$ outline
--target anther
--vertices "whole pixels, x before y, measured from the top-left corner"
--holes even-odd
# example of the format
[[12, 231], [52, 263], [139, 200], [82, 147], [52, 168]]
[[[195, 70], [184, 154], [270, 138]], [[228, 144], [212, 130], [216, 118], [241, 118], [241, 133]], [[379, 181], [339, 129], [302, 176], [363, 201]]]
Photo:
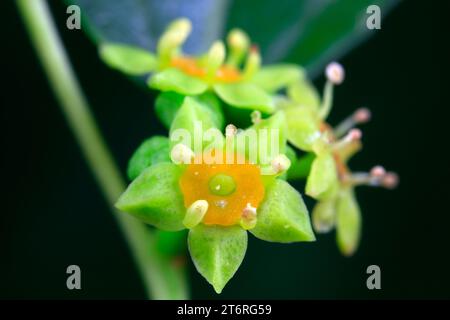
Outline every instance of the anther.
[[217, 41], [212, 44], [212, 45], [208, 53], [206, 65], [207, 69], [208, 76], [212, 77], [214, 76], [216, 72], [223, 63], [225, 58], [226, 53], [225, 52], [225, 47], [222, 41]]
[[354, 121], [356, 124], [360, 124], [368, 122], [371, 118], [371, 111], [367, 108], [363, 108], [360, 108], [355, 111], [352, 117]]
[[381, 182], [382, 186], [386, 188], [391, 189], [395, 188], [398, 184], [399, 182], [399, 178], [397, 174], [393, 172], [389, 172], [385, 174]]
[[260, 111], [256, 110], [255, 110], [251, 113], [250, 118], [251, 116], [251, 121], [253, 124], [257, 124], [261, 122], [262, 116]]
[[225, 129], [225, 135], [228, 139], [228, 137], [232, 137], [236, 135], [238, 131], [238, 130], [236, 126], [232, 124], [228, 124]]
[[334, 133], [336, 137], [340, 137], [342, 136], [351, 129], [355, 127], [356, 125], [365, 123], [369, 121], [371, 117], [371, 113], [369, 109], [367, 108], [359, 108], [349, 117], [344, 120], [334, 129]]
[[250, 204], [251, 203], [247, 203], [246, 207], [243, 209], [240, 223], [242, 227], [243, 228], [247, 230], [254, 228], [256, 226], [257, 218], [257, 209]]
[[281, 154], [277, 156], [271, 161], [271, 164], [272, 168], [276, 175], [277, 174], [283, 172], [289, 169], [291, 162], [287, 156], [283, 154]]
[[192, 159], [194, 155], [193, 151], [188, 147], [183, 144], [179, 143], [180, 144], [177, 144], [172, 148], [170, 156], [171, 156], [171, 160], [176, 164], [190, 164]]
[[183, 224], [184, 224], [186, 228], [192, 228], [199, 224], [203, 219], [208, 209], [209, 205], [207, 201], [205, 200], [198, 200], [193, 203], [190, 206], [187, 210], [186, 214], [183, 220]]
[[251, 78], [259, 69], [261, 65], [261, 58], [258, 47], [254, 45], [250, 48], [250, 49], [244, 68], [244, 73], [243, 73], [245, 78]]
[[333, 142], [332, 148], [335, 150], [341, 149], [346, 146], [353, 142], [361, 139], [362, 137], [362, 131], [358, 129], [351, 129], [343, 138], [334, 143]]
[[372, 177], [379, 178], [384, 177], [386, 175], [386, 171], [383, 166], [377, 165], [371, 169], [370, 174]]
[[344, 69], [341, 64], [340, 64], [336, 62], [333, 62], [327, 65], [325, 73], [327, 78], [332, 84], [337, 85], [341, 84], [344, 80], [345, 76], [345, 72]]

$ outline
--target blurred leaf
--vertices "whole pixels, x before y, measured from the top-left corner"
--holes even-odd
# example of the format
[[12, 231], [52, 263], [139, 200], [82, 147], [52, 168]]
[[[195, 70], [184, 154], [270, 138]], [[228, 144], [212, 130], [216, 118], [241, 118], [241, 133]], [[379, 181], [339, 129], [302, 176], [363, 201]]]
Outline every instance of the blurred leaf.
[[310, 73], [317, 74], [327, 62], [338, 59], [368, 36], [376, 34], [375, 30], [366, 29], [366, 10], [369, 5], [379, 5], [381, 9], [381, 15], [383, 19], [391, 8], [400, 2], [396, 0], [303, 0], [299, 1], [281, 0], [276, 1], [266, 0], [255, 0], [239, 1], [235, 0], [231, 6], [227, 25], [228, 29], [236, 27], [246, 30], [251, 38], [260, 48], [264, 58], [263, 63], [270, 63], [285, 60], [303, 65]]
[[155, 51], [157, 41], [167, 25], [173, 20], [180, 17], [188, 17], [193, 23], [193, 32], [183, 48], [189, 53], [205, 52], [212, 42], [221, 36], [225, 22], [228, 0], [192, 0], [188, 1], [180, 0], [163, 1], [159, 0], [123, 0], [119, 1], [103, 0], [65, 0], [66, 3], [78, 5], [81, 9], [83, 20], [83, 28], [96, 43], [111, 42], [129, 44], [149, 50]]

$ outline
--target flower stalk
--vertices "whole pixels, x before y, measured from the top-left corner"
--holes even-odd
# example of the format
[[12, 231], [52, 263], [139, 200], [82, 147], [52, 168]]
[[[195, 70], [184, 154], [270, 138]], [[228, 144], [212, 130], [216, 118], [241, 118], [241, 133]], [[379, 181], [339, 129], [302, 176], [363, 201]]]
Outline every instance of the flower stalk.
[[[99, 131], [70, 63], [61, 41], [58, 35], [47, 4], [45, 0], [18, 0], [17, 5], [37, 54], [63, 112], [100, 187], [109, 205], [113, 204], [125, 188], [125, 183], [121, 177], [120, 172]], [[182, 269], [174, 267], [169, 260], [161, 256], [156, 249], [154, 234], [141, 222], [130, 216], [114, 211], [114, 216], [128, 244], [144, 283], [147, 295], [155, 299], [187, 299], [187, 288], [185, 282], [185, 276]]]

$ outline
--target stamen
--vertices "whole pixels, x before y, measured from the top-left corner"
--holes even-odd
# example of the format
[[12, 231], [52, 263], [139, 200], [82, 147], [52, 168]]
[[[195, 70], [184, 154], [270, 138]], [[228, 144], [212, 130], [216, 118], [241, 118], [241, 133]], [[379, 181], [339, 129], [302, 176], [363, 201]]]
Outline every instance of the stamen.
[[161, 37], [157, 45], [157, 50], [158, 54], [162, 59], [167, 60], [171, 57], [178, 48], [180, 46], [184, 43], [191, 31], [192, 27], [191, 22], [187, 18], [182, 18], [176, 20], [170, 24], [164, 33]]
[[259, 50], [254, 44], [250, 49], [244, 68], [243, 76], [248, 79], [252, 77], [259, 69], [261, 65], [261, 57], [259, 51]]
[[331, 62], [326, 68], [325, 73], [327, 80], [325, 85], [322, 103], [319, 113], [319, 117], [324, 120], [327, 118], [331, 110], [333, 97], [333, 86], [341, 84], [344, 80], [345, 74], [344, 68], [340, 64], [336, 62]]
[[208, 53], [207, 60], [206, 64], [207, 74], [210, 78], [214, 77], [217, 71], [224, 61], [226, 53], [225, 52], [225, 47], [222, 41], [217, 41], [212, 44], [212, 45]]
[[355, 141], [360, 140], [362, 136], [362, 134], [361, 130], [357, 129], [351, 129], [347, 134], [346, 136], [334, 143], [332, 145], [333, 150], [338, 150], [343, 148], [347, 146], [351, 143]]
[[287, 156], [283, 154], [281, 154], [277, 156], [271, 161], [271, 165], [274, 172], [276, 174], [283, 172], [289, 169], [291, 162]]
[[238, 130], [236, 126], [232, 124], [228, 124], [225, 129], [225, 136], [228, 138], [233, 137], [237, 134]]
[[382, 182], [382, 186], [386, 188], [391, 189], [395, 188], [398, 184], [399, 183], [399, 179], [398, 175], [394, 172], [389, 172], [383, 177]]
[[373, 177], [384, 177], [386, 175], [386, 171], [383, 166], [377, 165], [371, 169], [370, 174]]
[[334, 133], [336, 137], [341, 137], [347, 132], [358, 124], [360, 124], [365, 123], [369, 121], [371, 117], [371, 113], [369, 109], [367, 108], [359, 108], [349, 117], [347, 118], [343, 121], [334, 129]]
[[230, 53], [228, 57], [227, 64], [236, 67], [240, 65], [248, 49], [250, 42], [247, 34], [240, 29], [234, 29], [229, 32], [227, 37], [227, 41], [230, 51]]
[[249, 203], [247, 203], [247, 205], [243, 210], [241, 219], [240, 223], [242, 227], [246, 230], [252, 229], [256, 226], [257, 218], [257, 209], [254, 207]]
[[341, 84], [343, 81], [345, 76], [345, 72], [343, 67], [342, 66], [342, 65], [336, 62], [333, 62], [327, 65], [325, 73], [327, 78], [332, 84], [337, 85]]
[[395, 188], [398, 184], [398, 175], [393, 172], [386, 172], [382, 166], [376, 166], [371, 169], [370, 173], [366, 173], [362, 172], [358, 173], [354, 173], [345, 177], [343, 182], [350, 184], [354, 186], [360, 185], [377, 186], [386, 188], [391, 189]]
[[353, 119], [355, 123], [360, 124], [368, 122], [371, 118], [371, 113], [370, 109], [364, 107], [356, 110], [353, 115]]
[[250, 116], [251, 117], [251, 121], [253, 124], [257, 124], [261, 122], [262, 116], [260, 111], [256, 110], [252, 112]]
[[207, 201], [205, 200], [198, 200], [193, 203], [190, 206], [187, 210], [186, 214], [183, 220], [183, 225], [184, 223], [185, 227], [189, 229], [194, 227], [198, 225], [203, 219], [208, 209], [209, 205]]
[[193, 151], [188, 147], [183, 144], [179, 143], [172, 148], [171, 153], [171, 160], [176, 164], [190, 164], [194, 155]]

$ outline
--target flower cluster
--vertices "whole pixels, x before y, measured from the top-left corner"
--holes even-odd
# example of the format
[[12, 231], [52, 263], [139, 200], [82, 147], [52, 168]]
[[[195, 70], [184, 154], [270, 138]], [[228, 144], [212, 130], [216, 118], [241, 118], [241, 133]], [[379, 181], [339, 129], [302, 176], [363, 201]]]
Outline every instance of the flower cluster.
[[[149, 138], [136, 150], [129, 163], [128, 174], [132, 182], [116, 204], [118, 208], [157, 228], [168, 231], [189, 230], [188, 239], [189, 252], [197, 269], [219, 293], [233, 276], [244, 258], [247, 246], [247, 231], [262, 240], [285, 243], [316, 240], [303, 197], [286, 180], [306, 177], [306, 194], [318, 200], [313, 212], [313, 226], [317, 232], [326, 232], [336, 226], [338, 246], [345, 255], [351, 255], [358, 246], [361, 221], [360, 214], [353, 190], [356, 185], [376, 185], [391, 188], [397, 183], [397, 176], [376, 165], [369, 173], [351, 173], [346, 164], [351, 156], [361, 149], [361, 131], [353, 127], [370, 119], [370, 111], [362, 108], [333, 129], [326, 121], [332, 105], [333, 88], [344, 80], [344, 70], [338, 63], [331, 63], [326, 70], [327, 79], [322, 100], [309, 82], [300, 66], [289, 64], [262, 66], [258, 50], [243, 31], [235, 29], [228, 34], [226, 44], [216, 41], [205, 54], [193, 57], [183, 53], [182, 46], [191, 31], [190, 20], [180, 19], [171, 23], [158, 42], [156, 53], [120, 44], [104, 44], [100, 49], [101, 58], [110, 66], [127, 74], [148, 76], [148, 87], [161, 91], [155, 103], [156, 114], [169, 130], [168, 137], [157, 136]], [[242, 123], [249, 123], [243, 130], [224, 120], [232, 114]], [[296, 156], [301, 152], [306, 154], [302, 157]]]

